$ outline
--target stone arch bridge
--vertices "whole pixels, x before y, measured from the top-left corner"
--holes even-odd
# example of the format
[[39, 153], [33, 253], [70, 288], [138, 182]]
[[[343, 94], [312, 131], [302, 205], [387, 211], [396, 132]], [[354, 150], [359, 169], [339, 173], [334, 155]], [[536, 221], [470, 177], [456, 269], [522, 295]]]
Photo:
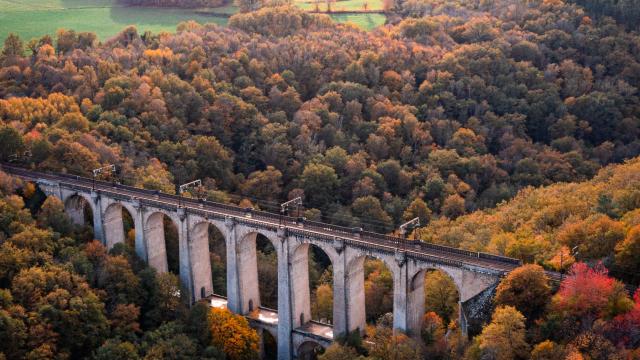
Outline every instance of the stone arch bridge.
[[[419, 333], [424, 306], [424, 273], [431, 269], [441, 270], [452, 278], [458, 288], [461, 327], [466, 333], [469, 315], [491, 298], [490, 294], [502, 277], [521, 263], [517, 260], [494, 255], [405, 240], [395, 237], [322, 223], [306, 221], [299, 223], [297, 219], [260, 211], [252, 211], [235, 206], [192, 199], [70, 175], [36, 172], [3, 164], [2, 170], [25, 180], [35, 182], [48, 196], [56, 196], [64, 202], [66, 211], [76, 223], [84, 223], [88, 205], [92, 213], [95, 237], [109, 248], [125, 240], [123, 227], [122, 207], [129, 211], [135, 226], [135, 247], [137, 254], [160, 273], [168, 269], [163, 226], [163, 216], [169, 217], [177, 229], [179, 241], [179, 269], [180, 279], [192, 302], [207, 299], [215, 306], [225, 306], [235, 313], [246, 315], [259, 332], [268, 331], [277, 339], [278, 359], [300, 358], [305, 350], [317, 346], [327, 347], [336, 336], [365, 327], [364, 284], [364, 258], [370, 256], [383, 260], [393, 275], [393, 327], [413, 335]], [[333, 268], [333, 325], [311, 321], [308, 263], [308, 247], [314, 245], [327, 253]], [[259, 233], [270, 240], [277, 254], [278, 309], [267, 309], [261, 306], [258, 285], [256, 250], [256, 238]], [[214, 295], [207, 232], [210, 225], [218, 229], [225, 239], [227, 266], [227, 299]]]

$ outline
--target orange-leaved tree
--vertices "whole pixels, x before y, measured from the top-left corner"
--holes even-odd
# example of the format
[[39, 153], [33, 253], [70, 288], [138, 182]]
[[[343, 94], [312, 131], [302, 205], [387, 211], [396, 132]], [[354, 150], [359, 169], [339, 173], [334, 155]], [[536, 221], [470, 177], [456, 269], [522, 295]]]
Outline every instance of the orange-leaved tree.
[[248, 321], [242, 316], [231, 313], [229, 310], [220, 308], [212, 308], [209, 314], [209, 321], [212, 337], [212, 344], [217, 348], [222, 349], [230, 360], [242, 360], [257, 359], [259, 355], [259, 338], [257, 332], [249, 327]]

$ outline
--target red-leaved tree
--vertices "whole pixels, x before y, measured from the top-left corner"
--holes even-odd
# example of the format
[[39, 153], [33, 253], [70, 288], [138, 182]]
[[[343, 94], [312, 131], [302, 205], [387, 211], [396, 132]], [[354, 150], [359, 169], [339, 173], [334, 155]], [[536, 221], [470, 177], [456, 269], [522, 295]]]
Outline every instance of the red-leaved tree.
[[584, 263], [576, 263], [572, 267], [568, 275], [562, 283], [559, 292], [553, 297], [551, 310], [562, 317], [574, 319], [589, 328], [595, 319], [610, 319], [620, 314], [626, 313], [633, 307], [633, 303], [626, 293], [622, 283], [608, 276], [608, 270], [600, 263], [591, 268]]

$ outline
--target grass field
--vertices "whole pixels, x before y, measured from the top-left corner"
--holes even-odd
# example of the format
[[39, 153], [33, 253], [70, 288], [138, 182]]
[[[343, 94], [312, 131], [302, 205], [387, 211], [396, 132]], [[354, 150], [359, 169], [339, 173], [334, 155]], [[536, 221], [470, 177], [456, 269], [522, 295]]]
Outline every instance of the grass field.
[[[139, 7], [124, 7], [116, 5], [116, 0], [0, 0], [0, 40], [4, 39], [11, 32], [19, 34], [25, 41], [46, 34], [52, 35], [60, 28], [72, 29], [79, 32], [84, 31], [95, 32], [102, 41], [116, 34], [128, 25], [137, 25], [139, 32], [150, 31], [155, 33], [163, 31], [174, 32], [177, 24], [186, 20], [194, 20], [200, 23], [207, 23], [226, 24], [227, 19], [223, 17], [216, 17], [198, 14], [195, 10]], [[336, 14], [331, 16], [337, 21], [353, 23], [368, 30], [384, 23], [384, 16], [379, 14], [356, 14], [350, 15]], [[365, 0], [346, 0], [334, 2], [332, 6], [332, 10], [362, 10]], [[302, 8], [309, 10], [316, 7], [310, 0], [296, 0], [297, 4]], [[369, 4], [369, 10], [377, 9], [382, 0], [371, 0]], [[215, 10], [221, 12], [233, 12], [235, 7], [226, 7]], [[326, 2], [321, 2], [320, 10], [324, 10]]]
[[[333, 11], [360, 11], [365, 9], [365, 3], [367, 6], [367, 10], [382, 10], [383, 6], [382, 0], [340, 0], [336, 1], [332, 1], [330, 6]], [[295, 0], [296, 5], [306, 10], [316, 10], [316, 4], [320, 11], [327, 11], [327, 1], [303, 0]]]
[[220, 24], [226, 24], [227, 19], [199, 15], [190, 10], [147, 8], [140, 7], [130, 8], [115, 6], [113, 0], [25, 0], [20, 2], [11, 0], [0, 0], [0, 38], [4, 39], [10, 32], [15, 32], [26, 40], [46, 34], [54, 34], [56, 30], [62, 28], [95, 32], [102, 41], [116, 34], [128, 25], [136, 25], [140, 32], [148, 30], [153, 32], [168, 31], [174, 31], [177, 24], [182, 21], [192, 19], [201, 23], [212, 22]]

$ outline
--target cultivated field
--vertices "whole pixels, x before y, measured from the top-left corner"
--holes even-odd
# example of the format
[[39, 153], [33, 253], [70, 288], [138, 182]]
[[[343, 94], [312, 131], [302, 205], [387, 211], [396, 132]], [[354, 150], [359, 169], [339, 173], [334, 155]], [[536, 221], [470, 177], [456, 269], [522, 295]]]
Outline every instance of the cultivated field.
[[[128, 25], [137, 25], [139, 32], [150, 31], [155, 32], [174, 31], [177, 24], [190, 19], [202, 23], [212, 22], [218, 24], [226, 24], [227, 18], [200, 14], [195, 10], [140, 7], [124, 7], [117, 5], [117, 0], [0, 0], [0, 41], [11, 32], [19, 34], [25, 41], [46, 34], [55, 34], [56, 30], [62, 28], [95, 32], [102, 41], [116, 34]], [[335, 14], [331, 16], [337, 21], [353, 23], [368, 30], [384, 23], [384, 16], [380, 14]], [[343, 10], [356, 11], [362, 10], [365, 0], [346, 0], [332, 3], [331, 8], [335, 11]], [[315, 4], [307, 0], [299, 0], [295, 2], [301, 7], [310, 10], [315, 9]], [[372, 10], [381, 8], [381, 0], [372, 0], [367, 7]], [[216, 9], [216, 12], [227, 13], [234, 11], [234, 6]], [[323, 12], [326, 8], [326, 2], [321, 2], [319, 7]]]
[[0, 0], [0, 38], [4, 39], [10, 31], [17, 33], [25, 40], [47, 34], [54, 34], [57, 29], [62, 28], [73, 29], [77, 31], [94, 31], [102, 41], [116, 34], [128, 25], [136, 25], [141, 32], [147, 30], [155, 32], [166, 31], [174, 31], [177, 24], [182, 21], [192, 19], [202, 23], [213, 22], [220, 24], [225, 24], [227, 19], [199, 15], [190, 10], [174, 9], [140, 8], [126, 8], [115, 5], [116, 1], [108, 0], [35, 0], [18, 1], [10, 0]]

